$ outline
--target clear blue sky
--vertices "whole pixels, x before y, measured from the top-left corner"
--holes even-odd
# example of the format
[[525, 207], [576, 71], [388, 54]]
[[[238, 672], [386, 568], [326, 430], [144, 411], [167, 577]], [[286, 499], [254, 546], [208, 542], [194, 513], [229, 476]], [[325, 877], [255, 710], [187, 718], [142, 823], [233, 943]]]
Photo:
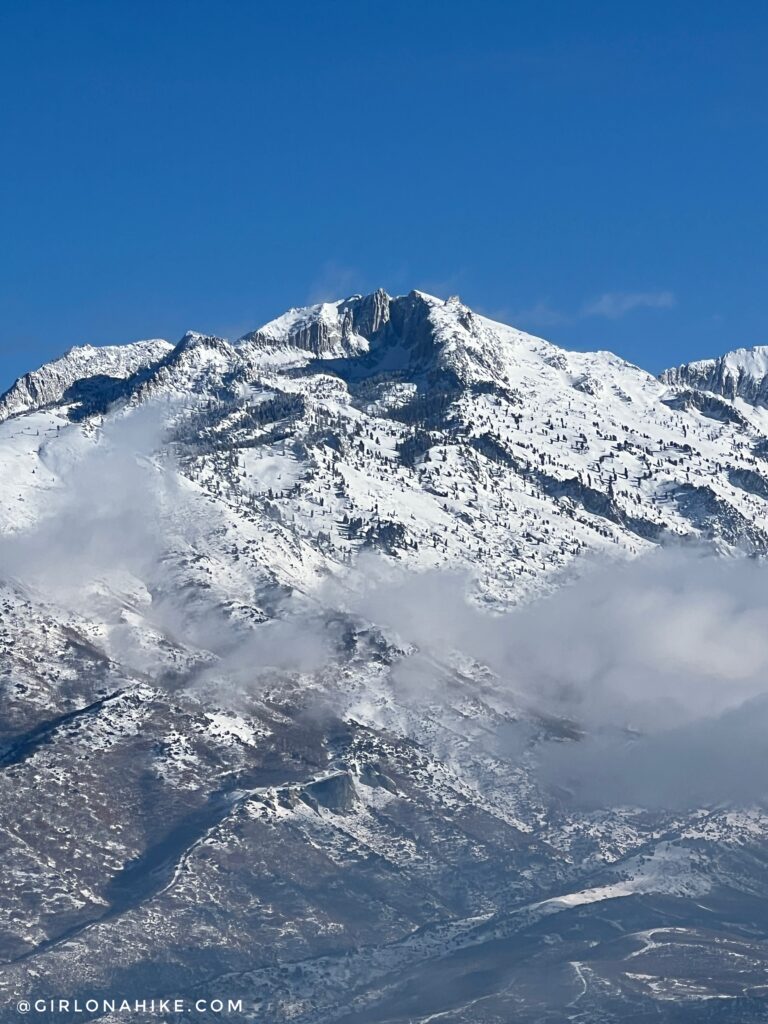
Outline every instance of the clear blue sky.
[[756, 1], [460, 0], [292, 0], [130, 0], [0, 0], [0, 385], [75, 343], [117, 343], [154, 335], [176, 340], [188, 327], [235, 336], [293, 305], [382, 286], [395, 293], [417, 287], [440, 294], [459, 293], [469, 305], [570, 347], [609, 347], [650, 369], [743, 345], [768, 343], [768, 101], [768, 4]]

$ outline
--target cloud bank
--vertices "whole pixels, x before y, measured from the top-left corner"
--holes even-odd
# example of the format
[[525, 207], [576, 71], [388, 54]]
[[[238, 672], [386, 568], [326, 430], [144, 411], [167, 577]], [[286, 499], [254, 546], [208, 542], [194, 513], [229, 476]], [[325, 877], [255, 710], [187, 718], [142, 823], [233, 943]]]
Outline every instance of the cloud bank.
[[591, 806], [626, 804], [671, 808], [753, 802], [768, 797], [768, 570], [753, 560], [722, 560], [705, 551], [662, 550], [631, 563], [594, 566], [581, 579], [534, 603], [502, 615], [488, 614], [468, 598], [469, 579], [457, 573], [427, 573], [371, 582], [371, 572], [349, 607], [388, 630], [409, 650], [394, 676], [408, 700], [435, 700], [437, 685], [429, 661], [455, 649], [492, 668], [509, 710], [574, 722], [582, 736], [576, 740], [545, 740], [539, 747], [541, 770], [548, 783], [566, 790], [574, 801]]
[[[755, 560], [721, 560], [704, 551], [663, 550], [632, 562], [592, 567], [580, 579], [539, 600], [502, 615], [488, 610], [471, 598], [472, 580], [462, 573], [397, 571], [382, 559], [363, 559], [343, 577], [278, 604], [275, 620], [257, 625], [231, 621], [204, 588], [194, 595], [204, 606], [191, 615], [187, 596], [167, 589], [142, 611], [149, 622], [207, 650], [214, 660], [197, 675], [194, 685], [225, 699], [271, 683], [283, 672], [322, 674], [345, 657], [344, 622], [382, 629], [399, 651], [389, 676], [396, 698], [408, 706], [456, 698], [445, 691], [449, 651], [489, 667], [495, 676], [494, 698], [512, 713], [533, 723], [542, 715], [575, 723], [582, 738], [539, 743], [540, 768], [546, 781], [588, 805], [626, 803], [668, 807], [761, 800], [768, 792], [768, 570]], [[125, 573], [142, 581], [162, 581], [168, 551], [197, 551], [205, 541], [209, 505], [194, 501], [169, 462], [155, 457], [162, 442], [161, 422], [149, 407], [105, 423], [99, 444], [85, 438], [76, 458], [59, 468], [60, 488], [51, 494], [50, 513], [32, 528], [0, 539], [0, 571], [38, 588], [47, 598], [86, 615], [93, 611], [89, 596], [95, 581]], [[450, 683], [473, 694], [473, 681]]]

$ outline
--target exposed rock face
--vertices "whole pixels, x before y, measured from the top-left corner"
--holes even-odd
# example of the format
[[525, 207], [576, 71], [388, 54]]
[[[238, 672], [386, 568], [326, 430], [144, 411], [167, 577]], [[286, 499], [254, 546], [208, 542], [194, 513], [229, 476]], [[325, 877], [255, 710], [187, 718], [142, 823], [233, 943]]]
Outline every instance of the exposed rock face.
[[357, 296], [342, 303], [341, 307], [345, 315], [345, 321], [349, 326], [348, 330], [369, 339], [379, 331], [390, 320], [391, 299], [382, 288], [367, 296]]
[[659, 378], [664, 382], [679, 387], [688, 387], [720, 395], [731, 400], [739, 398], [753, 405], [768, 405], [768, 346], [758, 346], [750, 349], [737, 349], [718, 358], [692, 362], [664, 371]]
[[351, 775], [345, 771], [340, 771], [324, 778], [307, 784], [303, 788], [303, 794], [315, 806], [321, 806], [334, 813], [343, 814], [350, 812], [358, 801]]
[[89, 379], [98, 388], [131, 377], [159, 361], [171, 351], [173, 346], [162, 340], [136, 342], [129, 345], [97, 348], [89, 345], [72, 349], [60, 358], [24, 375], [0, 399], [0, 420], [27, 411], [66, 401], [67, 391], [74, 385], [86, 386]]
[[726, 401], [707, 391], [701, 391], [684, 388], [678, 391], [666, 401], [670, 408], [680, 410], [695, 409], [714, 420], [737, 423], [743, 426], [747, 425], [746, 419], [730, 402]]

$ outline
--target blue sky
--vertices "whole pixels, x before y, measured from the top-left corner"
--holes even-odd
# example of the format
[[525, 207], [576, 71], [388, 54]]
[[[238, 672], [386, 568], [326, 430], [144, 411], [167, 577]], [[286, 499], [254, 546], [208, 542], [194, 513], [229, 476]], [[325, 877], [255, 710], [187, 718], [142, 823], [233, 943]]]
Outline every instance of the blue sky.
[[768, 343], [766, 159], [768, 155], [768, 5], [761, 2], [664, 2], [380, 0], [173, 0], [119, 2], [0, 0], [0, 385], [76, 343], [105, 344], [161, 335], [175, 341], [188, 327], [235, 336], [293, 305], [382, 286], [396, 293], [416, 288], [460, 296], [475, 308], [572, 348], [607, 347], [651, 369], [745, 345]]

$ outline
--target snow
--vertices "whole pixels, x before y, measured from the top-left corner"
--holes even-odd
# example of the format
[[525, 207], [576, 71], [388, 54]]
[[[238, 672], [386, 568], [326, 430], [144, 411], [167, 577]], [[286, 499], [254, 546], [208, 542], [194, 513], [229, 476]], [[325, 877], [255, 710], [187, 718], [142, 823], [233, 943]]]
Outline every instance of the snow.
[[768, 346], [761, 346], [747, 348], [743, 347], [732, 350], [719, 359], [710, 359], [696, 360], [683, 365], [688, 370], [703, 374], [716, 368], [719, 362], [736, 375], [744, 374], [754, 378], [762, 378], [768, 375]]
[[257, 745], [259, 736], [264, 734], [263, 730], [257, 730], [242, 717], [233, 712], [225, 712], [209, 712], [206, 716], [209, 724], [208, 729], [211, 735], [221, 738], [234, 738], [247, 745], [252, 746]]

